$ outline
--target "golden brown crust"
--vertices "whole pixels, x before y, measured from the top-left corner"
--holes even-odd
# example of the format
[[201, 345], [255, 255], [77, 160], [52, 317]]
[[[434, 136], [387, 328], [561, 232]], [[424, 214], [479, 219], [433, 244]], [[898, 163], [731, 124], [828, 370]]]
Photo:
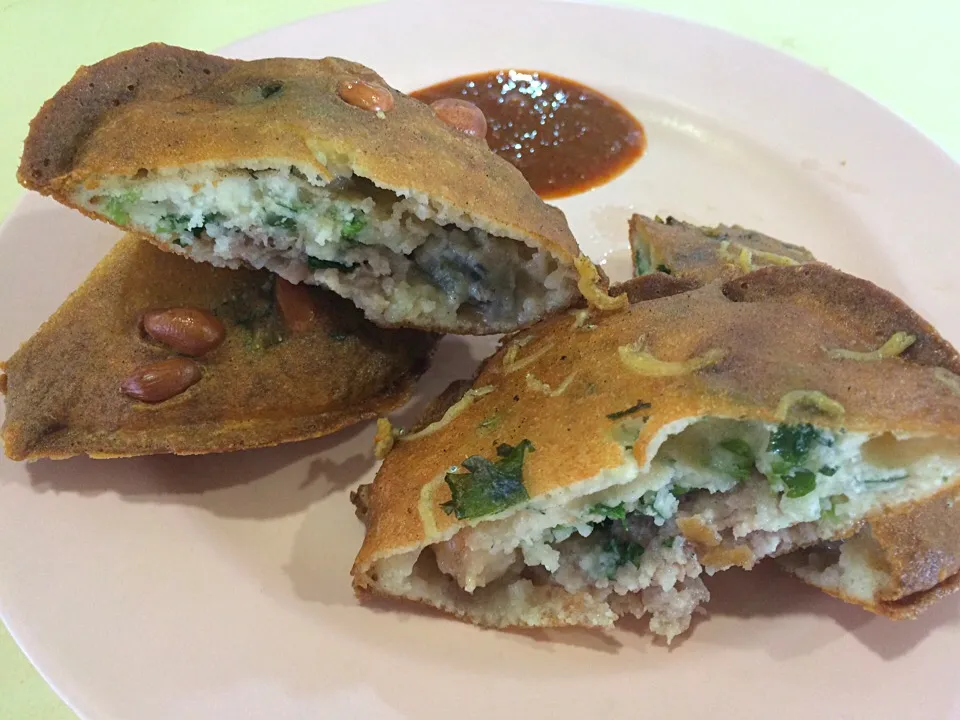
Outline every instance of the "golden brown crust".
[[[901, 355], [910, 362], [960, 372], [960, 361], [954, 348], [925, 321], [897, 298], [865, 280], [849, 277], [841, 284], [821, 263], [801, 267], [759, 270], [746, 277], [742, 267], [720, 253], [719, 241], [726, 239], [741, 246], [787, 256], [801, 264], [814, 262], [813, 256], [805, 250], [750, 231], [728, 232], [732, 229], [708, 230], [668, 219], [664, 224], [636, 214], [630, 221], [632, 250], [650, 253], [673, 269], [671, 277], [660, 273], [641, 276], [631, 283], [661, 277], [660, 283], [670, 287], [668, 280], [700, 284], [719, 278], [725, 278], [724, 295], [738, 302], [776, 302], [804, 308], [835, 325], [852, 324], [860, 327], [867, 341], [852, 350], [872, 351], [898, 331], [916, 336], [916, 342]], [[927, 499], [893, 508], [870, 520], [856, 539], [870, 538], [873, 559], [890, 581], [869, 603], [853, 598], [834, 588], [821, 588], [830, 594], [891, 617], [913, 617], [942, 596], [957, 589], [956, 575], [960, 569], [960, 503], [955, 502], [958, 490], [952, 486]]]
[[878, 550], [886, 573], [891, 579], [891, 584], [880, 592], [877, 599], [884, 603], [897, 602], [910, 595], [933, 588], [960, 571], [960, 488], [951, 486], [924, 500], [899, 506], [869, 521], [869, 535]]
[[[897, 619], [914, 618], [939, 599], [956, 591], [960, 585], [960, 487], [948, 486], [929, 498], [899, 505], [871, 518], [853, 541], [865, 544], [871, 567], [887, 577], [887, 584], [878, 589], [874, 597], [869, 599], [851, 596], [838, 587], [825, 585], [822, 581], [800, 574], [805, 581], [844, 601], [861, 606], [873, 612]], [[799, 553], [797, 558], [786, 558], [785, 565], [791, 572], [804, 565], [809, 553], [818, 553], [817, 547]]]
[[[439, 571], [432, 557], [432, 551], [427, 556], [417, 563], [414, 573], [423, 584], [430, 586], [432, 592], [418, 597], [402, 597], [398, 599], [418, 603], [446, 613], [460, 620], [482, 626], [503, 629], [535, 626], [541, 628], [579, 626], [605, 627], [611, 625], [614, 617], [606, 603], [597, 599], [588, 591], [572, 593], [558, 585], [533, 583], [519, 579], [514, 585], [514, 592], [526, 594], [526, 604], [535, 611], [531, 613], [512, 614], [499, 611], [476, 611], [477, 606], [496, 604], [489, 602], [501, 591], [494, 586], [477, 588], [469, 595], [462, 590], [451, 577]], [[396, 598], [393, 594], [384, 591], [378, 583], [375, 577], [355, 577], [354, 589], [357, 597], [363, 600], [374, 598]]]
[[[88, 279], [7, 362], [8, 389], [2, 434], [6, 454], [13, 459], [61, 458], [80, 454], [107, 457], [160, 453], [186, 454], [229, 451], [317, 437], [396, 408], [409, 398], [415, 378], [424, 370], [436, 336], [414, 331], [380, 330], [365, 320], [350, 303], [326, 291], [314, 290], [319, 315], [315, 329], [295, 336], [285, 330], [272, 301], [272, 276], [265, 272], [223, 270], [161, 252], [139, 238], [127, 235], [93, 271]], [[203, 379], [181, 395], [153, 406], [138, 402], [120, 393], [120, 382], [138, 366], [173, 356], [171, 349], [142, 338], [138, 330], [139, 318], [146, 309], [188, 305], [214, 311], [226, 325], [227, 338], [219, 348], [199, 359]]]
[[18, 180], [26, 187], [42, 191], [74, 168], [76, 154], [108, 115], [117, 108], [140, 98], [149, 97], [161, 103], [197, 90], [227, 70], [234, 61], [204, 53], [153, 43], [110, 57], [91, 66], [80, 67], [68, 84], [44, 104], [31, 122], [18, 173]]
[[905, 360], [918, 365], [942, 367], [954, 373], [960, 373], [960, 357], [952, 346], [927, 322], [895, 295], [866, 280], [845, 274], [845, 282], [835, 282], [835, 271], [820, 262], [786, 268], [765, 268], [724, 284], [723, 294], [735, 302], [771, 302], [801, 308], [823, 318], [828, 324], [856, 326], [864, 341], [845, 349], [864, 351], [874, 350], [898, 331], [916, 336], [916, 341], [899, 356]]
[[[633, 449], [639, 465], [646, 464], [648, 444], [673, 422], [707, 416], [780, 422], [776, 409], [784, 394], [798, 389], [822, 392], [844, 407], [843, 417], [792, 415], [828, 427], [879, 434], [893, 428], [906, 433], [960, 436], [960, 397], [946, 391], [927, 363], [946, 354], [949, 346], [898, 299], [874, 286], [820, 264], [808, 266], [764, 269], [736, 281], [737, 293], [728, 292], [731, 282], [638, 303], [619, 313], [593, 314], [591, 327], [579, 327], [568, 314], [516, 335], [482, 367], [474, 386], [493, 386], [495, 391], [476, 400], [442, 431], [398, 446], [384, 462], [371, 492], [369, 529], [353, 570], [360, 577], [380, 558], [429, 544], [465, 525], [438, 509], [450, 496], [442, 482], [434, 495], [435, 532], [427, 533], [417, 511], [421, 488], [470, 455], [492, 456], [497, 444], [530, 440], [536, 449], [524, 461], [524, 484], [532, 498], [579, 483], [623, 462], [622, 449], [610, 433], [615, 422], [607, 416], [641, 400], [653, 404]], [[823, 347], [874, 348], [877, 330], [890, 324], [890, 314], [910, 332], [924, 333], [923, 353], [884, 360], [882, 365], [830, 359]], [[643, 349], [657, 360], [682, 362], [718, 353], [722, 358], [693, 373], [677, 376], [652, 376], [629, 371], [621, 360], [619, 349], [633, 345], [642, 339]], [[831, 304], [847, 297], [845, 286], [855, 287], [859, 296], [857, 313], [830, 312]], [[552, 397], [532, 387], [527, 375], [556, 389], [573, 374], [565, 393]], [[809, 301], [791, 304], [782, 298], [796, 296], [803, 283], [809, 284]], [[478, 424], [489, 417], [498, 417], [495, 433], [480, 433]]]
[[[439, 120], [428, 106], [391, 88], [396, 106], [382, 117], [345, 103], [336, 93], [339, 81], [362, 78], [386, 84], [375, 72], [361, 65], [337, 58], [317, 60], [279, 58], [251, 61], [231, 60], [155, 43], [128, 51], [81, 70], [46, 104], [32, 122], [18, 176], [22, 184], [74, 207], [71, 197], [79, 186], [98, 183], [106, 176], [133, 177], [138, 171], [200, 165], [294, 167], [310, 174], [331, 177], [327, 165], [347, 168], [387, 190], [429, 198], [432, 208], [444, 210], [461, 225], [482, 227], [495, 234], [545, 249], [570, 268], [579, 251], [562, 212], [540, 200], [516, 168], [492, 152], [482, 140], [468, 137]], [[280, 89], [264, 98], [262, 88], [279, 84]]]
[[960, 587], [960, 574], [954, 574], [932, 588], [909, 595], [899, 600], [881, 602], [874, 606], [867, 608], [874, 612], [895, 619], [914, 619], [938, 601], [956, 592]]
[[[737, 226], [719, 226], [713, 229], [701, 228], [669, 218], [663, 223], [635, 214], [631, 219], [631, 245], [636, 249], [639, 243], [647, 243], [663, 252], [675, 247], [677, 253], [672, 275], [654, 273], [637, 277], [612, 290], [611, 294], [627, 291], [632, 302], [683, 292], [719, 279], [724, 280], [723, 293], [736, 302], [768, 301], [803, 307], [838, 324], [856, 324], [873, 335], [867, 345], [852, 350], [874, 350], [898, 331], [916, 335], [916, 341], [902, 356], [919, 364], [943, 367], [955, 373], [960, 372], [960, 359], [953, 347], [942, 338], [932, 326], [894, 295], [865, 280], [849, 276], [844, 283], [836, 283], [827, 266], [817, 262], [807, 250]], [[746, 273], [738, 264], [725, 262], [717, 252], [719, 239], [728, 237], [744, 246], [788, 256], [797, 261], [799, 266], [761, 268], [749, 274], [749, 280], [741, 279]]]
[[871, 612], [896, 620], [915, 619], [938, 601], [956, 592], [960, 587], [960, 574], [954, 574], [932, 588], [914, 593], [893, 601], [865, 602], [861, 599], [852, 596], [835, 587], [816, 585], [814, 586], [831, 596], [850, 604], [858, 605]]
[[616, 296], [626, 293], [631, 303], [653, 300], [693, 290], [702, 285], [693, 279], [676, 277], [662, 273], [654, 273], [633, 278], [613, 286], [610, 290], [610, 296]]
[[[663, 221], [636, 214], [630, 218], [629, 236], [635, 272], [645, 271], [653, 274], [662, 269], [668, 271], [673, 277], [704, 285], [719, 279], [728, 280], [760, 267], [775, 264], [795, 263], [800, 264], [816, 261], [814, 256], [805, 248], [780, 241], [758, 232], [737, 226], [718, 225], [714, 228], [700, 227], [668, 217]], [[749, 254], [741, 253], [745, 248]]]

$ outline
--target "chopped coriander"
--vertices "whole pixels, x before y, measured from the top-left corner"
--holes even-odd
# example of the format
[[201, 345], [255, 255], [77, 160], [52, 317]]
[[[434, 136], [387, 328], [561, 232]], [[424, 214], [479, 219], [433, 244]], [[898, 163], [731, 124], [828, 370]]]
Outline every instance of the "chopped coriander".
[[676, 535], [675, 537], [669, 538], [664, 539], [661, 544], [663, 548], [672, 549], [674, 545], [676, 539]]
[[667, 265], [663, 264], [659, 264], [655, 267], [657, 271], [665, 274], [672, 275], [672, 270]]
[[309, 255], [307, 262], [309, 269], [313, 270], [333, 268], [334, 269], [345, 270], [350, 269], [350, 266], [336, 261], [317, 258]]
[[829, 445], [823, 432], [809, 424], [781, 424], [771, 433], [767, 450], [778, 458], [771, 463], [772, 475], [768, 476], [772, 484], [781, 481], [787, 489], [785, 495], [790, 498], [802, 497], [812, 492], [816, 485], [816, 473], [804, 466], [815, 446], [819, 444]]
[[626, 519], [627, 513], [623, 502], [615, 506], [611, 506], [601, 503], [596, 504], [590, 507], [587, 512], [591, 515], [598, 515], [607, 519], [613, 519], [620, 520], [624, 528], [628, 527]]
[[309, 205], [298, 200], [294, 200], [289, 202], [283, 202], [274, 198], [273, 199], [274, 203], [278, 206], [287, 210], [293, 213], [300, 213], [307, 209]]
[[455, 514], [458, 519], [469, 519], [497, 513], [530, 498], [521, 478], [525, 452], [534, 452], [535, 448], [529, 440], [524, 439], [514, 447], [504, 443], [497, 447], [496, 453], [500, 460], [494, 461], [475, 455], [464, 460], [462, 465], [468, 472], [446, 474], [445, 481], [450, 488], [452, 499], [440, 506], [448, 514]]
[[754, 466], [754, 455], [751, 446], [743, 440], [738, 438], [732, 438], [722, 441], [713, 451], [710, 461], [710, 467], [732, 477], [738, 481], [746, 480], [750, 475]]
[[882, 484], [902, 481], [908, 478], [909, 474], [904, 472], [900, 474], [895, 475], [884, 478], [874, 478], [861, 480], [865, 484]]
[[787, 488], [786, 497], [791, 498], [799, 498], [807, 495], [815, 489], [816, 485], [816, 475], [811, 471], [804, 468], [795, 468], [793, 471], [781, 478]]
[[190, 222], [190, 216], [184, 215], [167, 214], [161, 217], [156, 226], [156, 232], [165, 234], [180, 233], [185, 232]]
[[768, 451], [777, 455], [785, 462], [794, 466], [800, 465], [804, 462], [815, 445], [822, 442], [823, 436], [819, 430], [810, 424], [791, 425], [787, 424], [780, 424], [770, 435]]
[[358, 215], [343, 224], [340, 235], [342, 239], [350, 241], [355, 240], [357, 236], [364, 228], [367, 224], [367, 220], [363, 215]]
[[608, 579], [613, 579], [620, 567], [630, 563], [637, 568], [644, 553], [644, 547], [628, 540], [620, 540], [611, 534], [603, 548], [607, 560], [605, 564]]
[[607, 419], [616, 420], [638, 412], [638, 411], [651, 408], [652, 406], [649, 402], [639, 401], [636, 404], [623, 410], [617, 411], [606, 415]]
[[651, 269], [649, 257], [642, 251], [638, 249], [634, 254], [634, 272], [635, 276], [639, 276], [649, 274]]
[[676, 498], [680, 499], [679, 498], [688, 493], [693, 491], [693, 488], [690, 488], [677, 485], [673, 485], [670, 490], [671, 494]]
[[291, 217], [274, 213], [267, 213], [265, 217], [265, 223], [270, 226], [275, 227], [279, 227], [288, 230], [294, 230], [298, 227], [295, 219]]
[[141, 197], [140, 191], [134, 190], [129, 190], [119, 195], [113, 195], [109, 196], [105, 204], [104, 213], [109, 219], [120, 225], [129, 225], [130, 221], [130, 209]]
[[831, 477], [836, 474], [838, 467], [832, 467], [824, 465], [818, 471], [819, 474], [826, 476]]

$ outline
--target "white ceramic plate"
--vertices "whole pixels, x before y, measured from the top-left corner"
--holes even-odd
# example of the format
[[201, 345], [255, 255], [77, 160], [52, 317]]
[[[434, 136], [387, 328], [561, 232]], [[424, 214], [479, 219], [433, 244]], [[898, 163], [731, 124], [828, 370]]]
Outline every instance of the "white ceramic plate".
[[[771, 570], [715, 577], [709, 618], [668, 650], [632, 626], [607, 636], [580, 631], [492, 632], [395, 605], [359, 606], [351, 593], [348, 571], [362, 534], [348, 500], [348, 487], [373, 473], [369, 425], [320, 441], [219, 457], [43, 462], [29, 466], [0, 460], [0, 600], [6, 624], [54, 687], [83, 716], [100, 719], [318, 718], [683, 717], [706, 714], [716, 718], [903, 717], [939, 718], [960, 713], [955, 664], [960, 645], [957, 599], [944, 601], [916, 622], [895, 624], [827, 598]], [[738, 222], [808, 246], [820, 257], [898, 292], [955, 341], [960, 340], [960, 298], [954, 288], [960, 251], [953, 237], [960, 224], [960, 170], [938, 148], [883, 108], [819, 71], [741, 39], [658, 15], [586, 5], [512, 0], [468, 4], [436, 0], [370, 6], [282, 27], [227, 48], [236, 57], [345, 55], [378, 69], [396, 87], [412, 89], [468, 72], [511, 66], [546, 70], [579, 80], [612, 95], [642, 119], [649, 133], [649, 151], [632, 169], [603, 188], [559, 202], [585, 249], [622, 277], [626, 271], [626, 220], [632, 211], [675, 215], [701, 223]], [[117, 232], [32, 195], [22, 202], [0, 232], [0, 356], [6, 357], [52, 312], [117, 238]], [[447, 340], [445, 373], [464, 376], [487, 347]]]

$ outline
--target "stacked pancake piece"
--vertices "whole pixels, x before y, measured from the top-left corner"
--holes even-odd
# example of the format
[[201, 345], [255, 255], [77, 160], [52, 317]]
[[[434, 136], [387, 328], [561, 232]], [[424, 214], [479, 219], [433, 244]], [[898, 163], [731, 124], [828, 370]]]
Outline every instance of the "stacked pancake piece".
[[165, 250], [222, 267], [268, 269], [291, 282], [321, 285], [353, 301], [375, 324], [470, 334], [510, 332], [570, 305], [578, 295], [574, 260], [580, 253], [561, 211], [541, 201], [517, 169], [490, 150], [483, 141], [446, 124], [427, 106], [391, 87], [368, 67], [337, 58], [239, 61], [154, 43], [128, 51], [81, 70], [41, 110], [31, 124], [19, 172], [22, 184], [92, 216], [146, 236]]
[[[701, 263], [692, 279], [679, 261], [674, 276], [656, 270], [621, 287], [632, 302], [624, 311], [603, 313], [582, 308], [509, 337], [439, 422], [411, 434], [399, 433], [374, 483], [359, 494], [368, 533], [353, 570], [357, 591], [418, 600], [485, 626], [607, 626], [626, 614], [649, 616], [651, 629], [669, 639], [686, 629], [694, 609], [708, 598], [703, 576], [804, 550], [787, 561], [796, 574], [831, 593], [892, 616], [910, 616], [955, 587], [960, 539], [953, 504], [960, 491], [960, 362], [954, 349], [897, 298], [867, 282], [812, 261], [811, 257], [742, 274], [716, 261], [712, 280]], [[700, 244], [716, 249], [718, 240], [704, 232]]]
[[337, 58], [240, 61], [158, 44], [133, 49], [81, 70], [40, 111], [31, 124], [18, 176], [23, 185], [130, 232], [50, 321], [5, 364], [7, 403], [3, 432], [5, 451], [13, 459], [227, 451], [316, 437], [398, 407], [410, 397], [413, 382], [426, 368], [439, 331], [481, 334], [515, 330], [566, 308], [579, 297], [578, 250], [562, 212], [541, 202], [517, 170], [476, 139], [441, 120], [430, 108], [392, 88], [369, 68]]
[[710, 597], [704, 577], [775, 556], [790, 572], [831, 594], [893, 617], [910, 617], [957, 587], [960, 539], [960, 361], [955, 350], [895, 296], [818, 262], [808, 250], [735, 225], [703, 228], [675, 219], [633, 217], [629, 233], [636, 278], [608, 292], [605, 276], [580, 252], [561, 212], [539, 200], [519, 173], [476, 138], [397, 90], [368, 68], [339, 58], [238, 61], [162, 45], [147, 45], [84, 68], [34, 118], [18, 175], [23, 185], [128, 232], [75, 293], [3, 366], [4, 452], [16, 460], [223, 452], [318, 437], [402, 406], [427, 367], [439, 333], [508, 334], [473, 380], [452, 385], [408, 432], [379, 419], [376, 452], [385, 459], [374, 481], [353, 495], [367, 534], [352, 571], [357, 593], [412, 599], [485, 626], [609, 626], [625, 615], [649, 616], [652, 631], [669, 639], [686, 630], [693, 612]]

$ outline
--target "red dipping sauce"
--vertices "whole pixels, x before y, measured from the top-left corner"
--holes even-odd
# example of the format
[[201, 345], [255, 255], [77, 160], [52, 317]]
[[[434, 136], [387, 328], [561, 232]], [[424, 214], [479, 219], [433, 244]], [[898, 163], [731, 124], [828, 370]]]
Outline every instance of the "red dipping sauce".
[[544, 72], [521, 70], [503, 70], [455, 78], [414, 92], [412, 96], [428, 104], [442, 98], [458, 98], [468, 100], [483, 110], [488, 126], [486, 139], [490, 148], [519, 169], [536, 192], [543, 198], [558, 198], [580, 193], [604, 183], [620, 174], [641, 156], [646, 146], [645, 132], [640, 122], [616, 101], [580, 83]]

